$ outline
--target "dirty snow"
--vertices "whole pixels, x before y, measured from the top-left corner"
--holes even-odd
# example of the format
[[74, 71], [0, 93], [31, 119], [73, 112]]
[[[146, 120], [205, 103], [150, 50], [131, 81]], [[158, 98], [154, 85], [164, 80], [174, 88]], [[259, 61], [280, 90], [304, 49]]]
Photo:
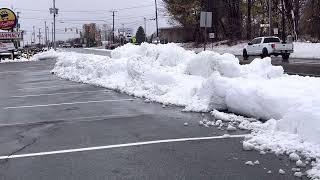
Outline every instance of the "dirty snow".
[[[57, 63], [52, 71], [59, 77], [79, 82], [88, 83], [113, 89], [139, 97], [146, 98], [151, 101], [162, 103], [166, 105], [171, 104], [184, 106], [186, 111], [206, 112], [211, 111], [216, 120], [224, 121], [240, 123], [238, 128], [252, 130], [252, 134], [244, 140], [244, 149], [272, 152], [279, 154], [289, 154], [295, 152], [303, 156], [320, 158], [320, 96], [318, 92], [320, 88], [320, 78], [285, 75], [282, 67], [271, 66], [271, 58], [257, 59], [248, 65], [240, 65], [238, 59], [232, 54], [220, 54], [209, 51], [202, 52], [198, 54], [184, 49], [174, 44], [160, 45], [144, 44], [137, 46], [129, 44], [113, 50], [110, 57], [64, 52], [56, 53]], [[318, 162], [314, 162], [311, 170], [307, 172], [309, 176], [320, 179], [320, 166]], [[218, 110], [225, 110], [246, 116], [251, 118], [242, 117], [219, 112]], [[266, 123], [257, 122], [252, 120], [254, 118], [268, 120]], [[200, 125], [209, 126], [201, 120]]]

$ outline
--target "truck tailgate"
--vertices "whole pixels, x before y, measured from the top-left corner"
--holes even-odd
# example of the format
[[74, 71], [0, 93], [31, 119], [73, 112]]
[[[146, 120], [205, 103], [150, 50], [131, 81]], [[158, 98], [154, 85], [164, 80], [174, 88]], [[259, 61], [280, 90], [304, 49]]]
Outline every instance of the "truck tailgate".
[[292, 43], [288, 44], [284, 44], [278, 43], [276, 44], [275, 45], [275, 49], [280, 51], [293, 50], [293, 44]]

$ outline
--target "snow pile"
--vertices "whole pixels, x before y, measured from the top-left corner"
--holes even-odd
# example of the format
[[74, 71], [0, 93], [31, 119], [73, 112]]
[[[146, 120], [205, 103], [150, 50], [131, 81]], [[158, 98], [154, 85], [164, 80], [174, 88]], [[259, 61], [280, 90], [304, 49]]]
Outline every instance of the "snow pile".
[[[284, 74], [282, 67], [271, 66], [271, 58], [257, 59], [247, 65], [240, 65], [238, 59], [232, 54], [218, 54], [211, 51], [207, 51], [196, 54], [191, 51], [187, 51], [175, 44], [161, 45], [144, 44], [137, 46], [128, 44], [111, 52], [111, 57], [62, 52], [58, 54], [56, 66], [52, 71], [60, 77], [75, 81], [92, 84], [118, 90], [140, 97], [165, 104], [172, 104], [184, 106], [186, 111], [197, 111], [226, 110], [255, 118], [269, 120], [265, 123], [252, 122], [243, 118], [240, 123], [239, 128], [253, 130], [253, 135], [245, 141], [249, 148], [264, 151], [273, 151], [279, 153], [290, 153], [297, 151], [305, 156], [318, 157], [320, 149], [320, 96], [318, 92], [320, 88], [320, 78], [293, 76]], [[217, 111], [213, 111], [213, 115], [224, 120], [234, 121], [234, 117], [227, 117]], [[313, 169], [308, 173], [317, 174], [316, 167], [320, 165], [315, 164]], [[233, 130], [234, 123], [228, 129]]]
[[319, 59], [320, 57], [320, 50], [319, 52], [320, 47], [320, 43], [309, 43], [299, 42], [295, 42], [294, 45], [294, 53], [292, 54], [291, 55], [292, 58], [304, 58]]
[[30, 61], [46, 60], [51, 59], [56, 59], [58, 57], [58, 53], [52, 49], [51, 50], [43, 52], [36, 54], [31, 58], [30, 57]]
[[33, 61], [35, 60], [30, 60], [25, 58], [22, 58], [18, 59], [13, 59], [15, 60], [9, 59], [5, 59], [0, 61], [0, 63], [11, 63], [22, 62], [26, 62]]

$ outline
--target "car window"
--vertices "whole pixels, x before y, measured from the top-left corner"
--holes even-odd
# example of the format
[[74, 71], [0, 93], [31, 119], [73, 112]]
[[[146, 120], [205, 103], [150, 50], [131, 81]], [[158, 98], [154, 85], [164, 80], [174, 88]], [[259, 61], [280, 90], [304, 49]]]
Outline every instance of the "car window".
[[278, 38], [265, 38], [264, 41], [264, 43], [275, 43], [280, 42], [280, 39]]
[[253, 44], [257, 44], [261, 43], [262, 38], [257, 38], [253, 40], [249, 43]]

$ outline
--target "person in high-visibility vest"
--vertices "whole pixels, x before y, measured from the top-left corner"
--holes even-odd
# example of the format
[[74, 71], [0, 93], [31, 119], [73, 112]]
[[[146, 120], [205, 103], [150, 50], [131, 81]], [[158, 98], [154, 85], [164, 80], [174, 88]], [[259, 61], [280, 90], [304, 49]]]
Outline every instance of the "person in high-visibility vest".
[[137, 40], [136, 42], [136, 37], [134, 35], [132, 38], [132, 43], [135, 44], [136, 44]]

